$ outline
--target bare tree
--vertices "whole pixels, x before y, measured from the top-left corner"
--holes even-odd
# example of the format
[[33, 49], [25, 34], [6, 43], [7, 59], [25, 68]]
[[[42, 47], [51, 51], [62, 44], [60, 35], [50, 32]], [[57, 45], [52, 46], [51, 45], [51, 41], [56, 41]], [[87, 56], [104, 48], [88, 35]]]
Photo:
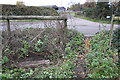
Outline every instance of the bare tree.
[[25, 6], [25, 2], [21, 1], [17, 1], [16, 4], [18, 6]]
[[96, 7], [96, 3], [95, 0], [88, 0], [83, 4], [83, 8], [95, 8]]

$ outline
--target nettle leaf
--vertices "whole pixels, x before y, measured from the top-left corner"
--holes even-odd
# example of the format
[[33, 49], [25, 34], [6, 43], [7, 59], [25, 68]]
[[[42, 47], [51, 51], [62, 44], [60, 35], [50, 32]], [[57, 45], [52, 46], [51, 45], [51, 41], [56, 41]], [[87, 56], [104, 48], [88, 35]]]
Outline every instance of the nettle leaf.
[[4, 64], [8, 62], [9, 62], [9, 60], [7, 56], [4, 56], [2, 59], [2, 64]]

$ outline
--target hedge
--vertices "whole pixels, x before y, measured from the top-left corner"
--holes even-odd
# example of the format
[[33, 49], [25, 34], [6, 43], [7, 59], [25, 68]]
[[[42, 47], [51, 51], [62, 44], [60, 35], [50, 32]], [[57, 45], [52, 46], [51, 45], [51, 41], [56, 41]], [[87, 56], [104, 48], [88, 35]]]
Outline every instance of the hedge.
[[57, 11], [56, 11], [52, 8], [45, 7], [33, 6], [24, 6], [10, 5], [0, 4], [0, 6], [2, 6], [1, 10], [2, 9], [1, 11], [0, 9], [0, 15], [13, 15], [17, 16], [21, 15], [25, 16], [23, 15], [30, 15], [43, 16], [57, 16], [58, 15]]

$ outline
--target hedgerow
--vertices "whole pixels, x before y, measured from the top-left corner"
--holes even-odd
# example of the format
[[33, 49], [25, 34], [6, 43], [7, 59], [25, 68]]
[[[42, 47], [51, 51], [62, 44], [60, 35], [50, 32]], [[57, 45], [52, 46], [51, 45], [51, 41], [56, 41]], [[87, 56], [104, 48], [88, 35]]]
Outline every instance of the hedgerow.
[[1, 4], [0, 6], [2, 6], [2, 10], [0, 10], [0, 15], [18, 15], [16, 16], [20, 15], [24, 15], [22, 16], [27, 15], [32, 15], [45, 16], [49, 16], [58, 15], [57, 11], [56, 11], [52, 8], [45, 7], [33, 6], [25, 6], [11, 5], [7, 5], [3, 4], [5, 5]]

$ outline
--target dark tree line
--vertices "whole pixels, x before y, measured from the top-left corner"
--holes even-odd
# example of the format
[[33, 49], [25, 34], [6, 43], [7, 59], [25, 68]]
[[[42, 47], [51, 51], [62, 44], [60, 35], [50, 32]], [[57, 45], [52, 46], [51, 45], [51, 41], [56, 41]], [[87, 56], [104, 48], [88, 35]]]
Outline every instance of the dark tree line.
[[86, 17], [95, 18], [102, 19], [106, 19], [106, 16], [112, 16], [114, 14], [118, 16], [120, 16], [120, 1], [118, 2], [109, 2], [109, 0], [104, 0], [106, 1], [102, 0], [98, 0], [96, 3], [94, 0], [91, 2], [87, 2], [83, 4], [80, 4], [80, 3], [72, 5], [69, 9], [76, 11], [83, 12], [83, 13]]

